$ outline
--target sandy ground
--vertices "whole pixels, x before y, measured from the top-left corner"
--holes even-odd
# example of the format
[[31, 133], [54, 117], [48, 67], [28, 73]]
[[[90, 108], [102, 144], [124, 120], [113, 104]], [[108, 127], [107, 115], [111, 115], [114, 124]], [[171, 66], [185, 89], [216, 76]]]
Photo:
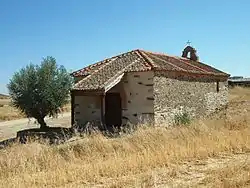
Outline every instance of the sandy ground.
[[[9, 121], [0, 122], [0, 141], [16, 136], [16, 132], [21, 130], [23, 129], [36, 128], [40, 126], [34, 122], [36, 121], [33, 118], [31, 119], [24, 118], [24, 119], [13, 120]], [[46, 121], [48, 125], [48, 126], [52, 126], [56, 127], [57, 126], [70, 127], [71, 119], [71, 113], [65, 113], [60, 115], [59, 114], [58, 118], [47, 118]]]

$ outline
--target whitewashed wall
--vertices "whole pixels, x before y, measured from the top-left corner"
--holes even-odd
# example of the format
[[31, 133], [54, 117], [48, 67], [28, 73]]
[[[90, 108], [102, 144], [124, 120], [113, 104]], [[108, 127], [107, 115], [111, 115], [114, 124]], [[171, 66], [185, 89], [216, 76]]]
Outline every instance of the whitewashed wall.
[[122, 110], [123, 124], [124, 124], [128, 121], [131, 123], [136, 124], [147, 121], [152, 121], [153, 119], [154, 108], [153, 95], [153, 72], [132, 72], [125, 74], [125, 75], [121, 82], [114, 87], [108, 92], [120, 92], [122, 100]]
[[100, 96], [75, 96], [75, 120], [77, 124], [84, 124], [88, 121], [100, 121], [101, 119], [101, 105]]

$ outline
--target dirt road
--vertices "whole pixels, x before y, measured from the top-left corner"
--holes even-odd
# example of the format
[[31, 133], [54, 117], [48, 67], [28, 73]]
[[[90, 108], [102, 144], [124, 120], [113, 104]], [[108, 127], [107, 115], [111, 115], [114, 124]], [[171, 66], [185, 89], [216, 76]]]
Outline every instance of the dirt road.
[[[14, 120], [10, 121], [0, 122], [0, 141], [6, 139], [17, 136], [16, 135], [16, 132], [20, 130], [30, 128], [35, 128], [40, 126], [34, 122], [36, 121], [32, 118], [33, 119], [29, 119], [25, 118], [23, 119]], [[70, 125], [70, 113], [65, 113], [60, 115], [59, 114], [58, 118], [46, 118], [46, 123], [47, 121], [48, 126], [58, 126], [69, 127]]]

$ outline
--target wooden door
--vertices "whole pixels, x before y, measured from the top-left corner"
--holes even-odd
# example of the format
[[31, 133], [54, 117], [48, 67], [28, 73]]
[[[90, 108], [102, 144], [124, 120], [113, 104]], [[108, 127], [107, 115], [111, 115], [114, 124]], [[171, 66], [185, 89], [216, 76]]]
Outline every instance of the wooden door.
[[122, 120], [121, 100], [120, 94], [118, 93], [106, 93], [105, 100], [105, 121], [107, 128], [115, 127], [118, 128], [121, 126]]

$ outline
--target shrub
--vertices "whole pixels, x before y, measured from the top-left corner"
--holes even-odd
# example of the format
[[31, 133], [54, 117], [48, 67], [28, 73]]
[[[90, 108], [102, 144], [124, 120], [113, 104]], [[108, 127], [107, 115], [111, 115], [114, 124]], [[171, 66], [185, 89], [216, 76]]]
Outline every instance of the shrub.
[[174, 120], [174, 124], [179, 126], [180, 125], [189, 125], [191, 122], [191, 118], [188, 112], [186, 111], [182, 112], [180, 112], [175, 115]]

